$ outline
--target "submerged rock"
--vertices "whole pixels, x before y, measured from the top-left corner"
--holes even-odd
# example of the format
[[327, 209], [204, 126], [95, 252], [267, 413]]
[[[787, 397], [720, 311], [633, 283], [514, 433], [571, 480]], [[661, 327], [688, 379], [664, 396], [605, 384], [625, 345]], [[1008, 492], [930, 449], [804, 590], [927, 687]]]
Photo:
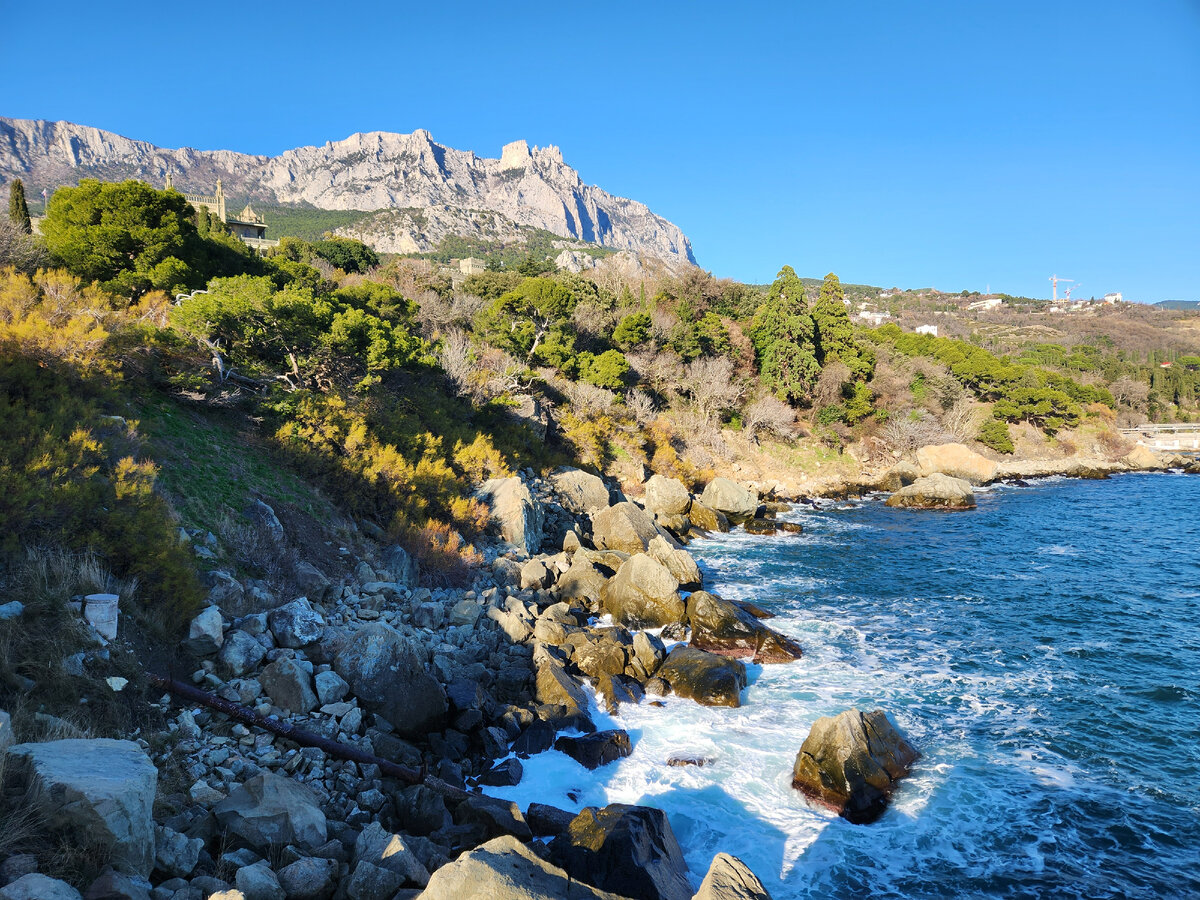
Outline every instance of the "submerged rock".
[[861, 824], [872, 822], [883, 813], [898, 780], [907, 775], [919, 754], [894, 727], [883, 710], [877, 709], [866, 713], [856, 710], [848, 710], [836, 716], [819, 718], [814, 724], [796, 757], [793, 772], [793, 786], [814, 801], [833, 810], [851, 822]]
[[962, 510], [975, 508], [976, 504], [971, 485], [966, 481], [941, 474], [934, 474], [922, 478], [892, 494], [886, 502], [889, 507], [924, 509]]

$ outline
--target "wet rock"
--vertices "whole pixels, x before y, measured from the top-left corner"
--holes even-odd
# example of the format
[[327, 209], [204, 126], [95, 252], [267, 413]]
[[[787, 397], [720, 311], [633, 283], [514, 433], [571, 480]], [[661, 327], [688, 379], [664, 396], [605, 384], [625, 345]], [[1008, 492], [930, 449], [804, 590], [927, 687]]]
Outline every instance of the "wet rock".
[[623, 563], [614, 577], [607, 582], [601, 592], [603, 608], [612, 614], [614, 621], [631, 629], [653, 628], [684, 620], [685, 607], [678, 590], [678, 583], [667, 568], [647, 554], [638, 553]]
[[483, 785], [504, 787], [519, 785], [525, 772], [523, 766], [518, 759], [508, 759], [496, 764], [490, 769], [479, 777], [479, 783]]
[[534, 802], [530, 804], [525, 813], [525, 818], [535, 836], [549, 836], [556, 837], [567, 832], [570, 824], [574, 819], [576, 814], [553, 806]]
[[249, 780], [235, 790], [213, 810], [219, 824], [258, 850], [268, 849], [272, 845], [295, 844], [311, 848], [324, 844], [327, 839], [327, 822], [312, 791], [303, 784], [286, 777], [265, 772]]
[[584, 882], [634, 900], [691, 900], [692, 894], [686, 862], [666, 816], [661, 810], [639, 806], [613, 804], [600, 809], [588, 806], [571, 823], [566, 834], [555, 839], [550, 846], [551, 859], [572, 876]]
[[325, 623], [323, 617], [312, 608], [307, 598], [301, 597], [269, 612], [267, 617], [268, 625], [278, 646], [287, 648], [298, 649], [314, 643], [321, 638]]
[[962, 510], [976, 508], [975, 498], [969, 482], [942, 474], [934, 474], [922, 478], [892, 494], [886, 502], [889, 507], [924, 509]]
[[751, 870], [738, 858], [725, 853], [718, 853], [714, 857], [699, 890], [692, 900], [771, 900], [771, 896]]
[[224, 642], [223, 619], [219, 608], [210, 606], [200, 612], [190, 623], [188, 637], [184, 644], [190, 652], [203, 656], [215, 654], [221, 647]]
[[93, 848], [121, 871], [148, 876], [156, 860], [152, 812], [157, 782], [157, 770], [140, 746], [132, 742], [107, 739], [73, 739], [34, 744], [18, 744], [7, 749], [6, 760], [10, 776], [36, 792], [38, 807], [51, 831], [64, 835], [74, 846]]
[[671, 650], [655, 676], [668, 683], [673, 693], [694, 700], [702, 705], [740, 707], [740, 693], [747, 683], [745, 667], [740, 661], [684, 645], [677, 645]]
[[510, 750], [519, 757], [524, 758], [540, 753], [551, 748], [555, 739], [555, 731], [552, 725], [542, 719], [535, 719], [511, 745]]
[[485, 836], [485, 840], [507, 834], [524, 841], [530, 840], [533, 836], [522, 813], [515, 803], [479, 795], [470, 795], [459, 803], [451, 813], [456, 824], [480, 826]]
[[644, 500], [646, 509], [652, 513], [670, 516], [686, 516], [692, 504], [692, 499], [685, 485], [677, 479], [655, 474], [646, 482]]
[[562, 736], [555, 741], [554, 748], [566, 754], [589, 770], [594, 770], [613, 761], [629, 756], [632, 751], [628, 732], [614, 729], [581, 736]]
[[883, 710], [877, 709], [866, 713], [856, 710], [848, 710], [836, 716], [819, 718], [814, 724], [796, 757], [793, 772], [793, 786], [814, 801], [835, 811], [852, 823], [861, 824], [872, 822], [883, 813], [899, 779], [907, 775], [919, 754], [894, 727]]
[[711, 764], [713, 759], [693, 754], [672, 754], [666, 761], [667, 766], [672, 767], [690, 767], [688, 766], [702, 767]]
[[748, 520], [743, 524], [743, 528], [747, 533], [759, 535], [774, 535], [778, 529], [776, 520], [767, 518], [760, 518], [756, 517]]
[[263, 689], [270, 698], [274, 705], [293, 714], [305, 714], [317, 708], [318, 698], [312, 686], [309, 674], [293, 659], [286, 657], [280, 657], [263, 669], [259, 678]]
[[715, 477], [706, 487], [700, 499], [704, 505], [733, 519], [744, 520], [754, 516], [759, 504], [759, 500], [756, 494], [744, 486], [724, 477]]
[[699, 649], [736, 658], [752, 658], [755, 663], [776, 663], [789, 662], [800, 658], [803, 652], [797, 643], [763, 624], [754, 616], [736, 604], [704, 591], [696, 591], [689, 596], [687, 603], [687, 617], [692, 630], [691, 645]]
[[536, 502], [528, 488], [517, 476], [508, 478], [487, 480], [476, 492], [476, 497], [489, 505], [492, 517], [505, 541], [531, 554], [537, 553], [543, 539], [543, 513], [541, 505]]
[[712, 532], [727, 532], [731, 529], [727, 517], [722, 513], [698, 501], [693, 501], [688, 513], [689, 521], [692, 527], [701, 531]]
[[609, 490], [599, 477], [578, 469], [561, 469], [549, 477], [556, 496], [563, 507], [579, 516], [609, 507], [610, 498]]

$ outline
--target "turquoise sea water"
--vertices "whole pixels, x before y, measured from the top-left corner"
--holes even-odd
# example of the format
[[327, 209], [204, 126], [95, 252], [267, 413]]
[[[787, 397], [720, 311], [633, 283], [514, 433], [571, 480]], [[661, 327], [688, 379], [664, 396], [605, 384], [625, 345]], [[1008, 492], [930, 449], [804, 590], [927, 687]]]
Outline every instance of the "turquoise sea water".
[[[753, 667], [741, 709], [715, 709], [671, 699], [665, 709], [625, 707], [614, 723], [631, 731], [634, 755], [592, 774], [553, 751], [527, 763], [525, 781], [511, 796], [568, 806], [637, 801], [666, 809], [697, 880], [718, 849], [743, 857], [778, 899], [809, 897], [1200, 897], [1200, 477], [1128, 474], [1106, 481], [1051, 480], [981, 492], [974, 512], [934, 513], [887, 509], [879, 499], [793, 511], [806, 533], [765, 538], [737, 532], [692, 544], [711, 589], [729, 597], [754, 600], [779, 614], [771, 624], [800, 641], [806, 657], [786, 666]], [[814, 719], [853, 707], [883, 706], [924, 755], [880, 822], [858, 827], [811, 807], [789, 787], [792, 761]], [[713, 760], [703, 768], [667, 768], [666, 758], [682, 751]]]

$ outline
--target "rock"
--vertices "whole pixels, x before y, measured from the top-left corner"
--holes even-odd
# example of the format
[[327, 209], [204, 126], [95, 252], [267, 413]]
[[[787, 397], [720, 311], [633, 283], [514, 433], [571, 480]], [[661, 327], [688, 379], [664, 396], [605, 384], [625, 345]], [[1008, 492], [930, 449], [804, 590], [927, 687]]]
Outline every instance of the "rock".
[[995, 478], [998, 464], [959, 443], [925, 446], [918, 450], [916, 456], [918, 472], [923, 477], [938, 473], [969, 482], [975, 485], [986, 484]]
[[654, 675], [666, 655], [665, 646], [659, 637], [639, 630], [633, 636], [632, 650], [635, 657], [641, 665], [647, 676]]
[[549, 836], [556, 837], [567, 832], [576, 814], [549, 805], [531, 802], [525, 813], [525, 818], [535, 836]]
[[6, 886], [0, 889], [0, 900], [81, 900], [81, 895], [75, 888], [65, 882], [37, 873], [30, 873], [23, 876]]
[[213, 810], [219, 824], [257, 850], [269, 849], [271, 845], [295, 844], [310, 848], [319, 846], [327, 841], [327, 822], [310, 788], [287, 777], [270, 773], [265, 773], [252, 778], [234, 790], [227, 798], [216, 805]]
[[654, 538], [649, 544], [647, 554], [667, 568], [682, 590], [698, 590], [702, 584], [702, 575], [693, 557], [687, 550], [674, 548], [666, 540], [659, 536]]
[[556, 732], [551, 724], [541, 719], [535, 719], [510, 746], [510, 750], [519, 757], [523, 759], [549, 749], [553, 746]]
[[476, 492], [476, 497], [489, 505], [493, 520], [499, 528], [501, 534], [506, 541], [530, 554], [538, 553], [543, 539], [543, 515], [541, 505], [535, 501], [527, 486], [517, 476], [508, 478], [487, 480]]
[[773, 519], [755, 517], [744, 522], [743, 527], [747, 533], [759, 535], [774, 535], [778, 529], [777, 521]]
[[285, 531], [273, 508], [261, 500], [254, 499], [247, 508], [245, 514], [248, 519], [257, 524], [266, 531], [274, 542], [281, 544], [285, 541]]
[[237, 890], [241, 892], [245, 900], [285, 900], [286, 894], [274, 873], [267, 862], [263, 861], [253, 865], [240, 867], [234, 875], [234, 882]]
[[333, 670], [317, 673], [314, 677], [314, 683], [318, 701], [321, 705], [325, 705], [342, 701], [349, 692], [349, 684]]
[[685, 516], [690, 510], [692, 499], [686, 486], [680, 480], [655, 474], [646, 482], [644, 500], [646, 509], [652, 513], [670, 516]]
[[14, 600], [0, 605], [0, 621], [18, 619], [24, 612], [24, 604], [16, 600]]
[[621, 758], [628, 757], [632, 751], [628, 733], [623, 730], [614, 729], [581, 736], [562, 736], [555, 741], [554, 748], [566, 754], [589, 770], [593, 770]]
[[924, 509], [962, 510], [975, 508], [976, 504], [971, 485], [966, 481], [941, 474], [933, 474], [919, 479], [912, 484], [897, 491], [888, 498], [886, 505], [890, 507]]
[[567, 643], [574, 648], [571, 660], [574, 666], [593, 680], [605, 675], [613, 676], [624, 672], [627, 664], [627, 657], [624, 645], [617, 640], [612, 633], [598, 630], [574, 631], [567, 636]]
[[483, 611], [483, 607], [477, 600], [465, 598], [456, 603], [452, 608], [449, 614], [448, 621], [450, 625], [474, 627]]
[[10, 716], [5, 710], [0, 710], [0, 760], [2, 760], [6, 750], [14, 743], [14, 739]]
[[515, 803], [471, 793], [454, 808], [453, 820], [460, 825], [473, 825], [482, 828], [486, 836], [485, 840], [507, 834], [522, 840], [531, 840], [532, 834], [520, 810]]
[[691, 900], [692, 890], [687, 876], [688, 868], [665, 813], [654, 808], [621, 804], [612, 804], [601, 809], [590, 807], [584, 809], [571, 823], [566, 834], [555, 839], [550, 846], [551, 859], [572, 876], [584, 882], [634, 900]]
[[666, 761], [667, 767], [703, 767], [712, 763], [713, 759], [697, 755], [681, 754], [672, 754]]
[[557, 585], [559, 596], [569, 602], [578, 602], [590, 607], [596, 607], [599, 603], [602, 589], [607, 579], [592, 562], [580, 553], [576, 553], [567, 572], [560, 576]]
[[287, 900], [328, 900], [334, 893], [338, 871], [338, 861], [331, 859], [304, 857], [278, 870], [278, 879], [286, 894]]
[[524, 773], [524, 768], [521, 762], [516, 758], [504, 760], [495, 764], [491, 769], [479, 776], [479, 784], [490, 786], [506, 787], [520, 784]]
[[788, 662], [801, 658], [801, 647], [793, 641], [761, 623], [757, 618], [736, 604], [704, 591], [696, 591], [689, 596], [687, 603], [687, 620], [692, 629], [691, 646], [717, 654], [738, 658], [752, 658], [755, 663], [775, 663]]
[[318, 698], [311, 685], [311, 679], [307, 671], [293, 659], [286, 657], [280, 657], [263, 669], [259, 678], [263, 689], [275, 705], [294, 714], [305, 714], [317, 708]]
[[573, 468], [565, 468], [557, 471], [549, 478], [560, 504], [569, 511], [579, 515], [589, 514], [596, 510], [608, 508], [610, 500], [609, 490], [598, 476]]
[[434, 872], [420, 900], [466, 900], [471, 897], [492, 900], [623, 900], [618, 895], [594, 888], [570, 876], [563, 870], [539, 857], [528, 847], [511, 836], [501, 836], [468, 852]]
[[409, 588], [416, 588], [419, 583], [419, 567], [417, 562], [406, 549], [397, 543], [388, 547], [382, 554], [382, 563], [392, 575], [395, 581]]
[[115, 871], [108, 867], [100, 876], [95, 879], [83, 893], [83, 900], [151, 900], [151, 883], [146, 879]]
[[[36, 873], [38, 866], [36, 855], [25, 853], [27, 854], [15, 854], [0, 862], [0, 887], [6, 886], [24, 875]], [[574, 818], [572, 813], [569, 818]]]
[[404, 737], [422, 736], [438, 730], [448, 711], [446, 695], [441, 685], [425, 671], [422, 653], [392, 627], [382, 623], [371, 623], [341, 634], [330, 643], [332, 667], [349, 685], [362, 706], [381, 715]]
[[677, 645], [671, 651], [656, 673], [656, 677], [665, 681], [676, 695], [692, 699], [703, 705], [740, 707], [740, 691], [748, 684], [745, 667], [740, 661], [721, 656], [685, 645]]
[[327, 599], [332, 587], [329, 578], [318, 567], [308, 562], [299, 562], [292, 573], [292, 581], [299, 592], [313, 602], [322, 603]]
[[771, 900], [771, 896], [751, 870], [741, 860], [726, 853], [718, 853], [714, 857], [699, 890], [692, 900]]
[[858, 824], [871, 823], [883, 813], [897, 781], [908, 774], [919, 754], [895, 729], [882, 709], [866, 713], [856, 710], [848, 710], [836, 716], [819, 718], [814, 724], [796, 757], [793, 772], [793, 786], [811, 799], [837, 812], [849, 821]]
[[37, 792], [37, 804], [50, 830], [65, 835], [73, 845], [93, 848], [119, 870], [148, 876], [155, 862], [155, 839], [152, 815], [158, 772], [149, 758], [135, 742], [106, 739], [69, 739], [36, 744], [18, 744], [7, 749], [6, 760], [11, 775]]
[[727, 478], [718, 476], [709, 482], [701, 496], [701, 502], [706, 506], [729, 517], [740, 521], [754, 516], [759, 504], [758, 496], [747, 488]]
[[538, 664], [536, 670], [536, 696], [539, 703], [567, 706], [568, 714], [579, 713], [586, 716], [589, 708], [587, 698], [583, 688], [573, 677], [566, 672], [562, 665], [553, 659], [543, 658]]
[[172, 877], [189, 877], [196, 868], [200, 852], [204, 845], [203, 838], [190, 838], [186, 835], [164, 826], [156, 826], [155, 831], [155, 870]]
[[410, 834], [426, 835], [441, 829], [450, 823], [450, 815], [442, 796], [424, 785], [420, 784], [407, 787], [394, 796], [394, 803], [399, 824], [404, 831]]
[[689, 521], [692, 527], [701, 531], [712, 532], [728, 532], [730, 528], [729, 522], [725, 515], [698, 501], [693, 501], [688, 513]]
[[648, 514], [630, 501], [624, 501], [592, 515], [593, 541], [597, 549], [606, 549], [622, 551], [631, 555], [644, 552], [652, 539], [662, 533]]
[[199, 613], [192, 621], [189, 626], [188, 637], [185, 641], [185, 645], [190, 652], [203, 656], [211, 655], [217, 652], [224, 642], [223, 621], [219, 608], [210, 606]]
[[678, 582], [667, 568], [647, 554], [637, 553], [622, 564], [615, 576], [606, 583], [601, 592], [601, 601], [605, 610], [612, 614], [614, 621], [631, 629], [655, 628], [674, 622], [683, 622], [685, 615], [685, 607], [678, 590]]
[[312, 608], [307, 598], [302, 597], [268, 612], [267, 618], [268, 624], [277, 644], [281, 647], [296, 649], [305, 647], [319, 640], [323, 632], [325, 623], [323, 617]]
[[538, 559], [533, 559], [525, 563], [521, 568], [520, 589], [539, 589], [548, 587], [552, 582], [553, 578], [543, 561]]
[[243, 630], [238, 629], [232, 631], [227, 635], [218, 655], [219, 662], [234, 676], [241, 676], [255, 668], [264, 658], [267, 650], [254, 637]]
[[1144, 445], [1138, 444], [1131, 452], [1122, 458], [1121, 462], [1133, 470], [1158, 470], [1164, 468], [1164, 463], [1160, 456]]
[[376, 821], [366, 826], [355, 841], [354, 870], [346, 893], [351, 900], [389, 900], [398, 889], [406, 884], [424, 886], [429, 882], [430, 874], [406, 844], [402, 836], [390, 833]]

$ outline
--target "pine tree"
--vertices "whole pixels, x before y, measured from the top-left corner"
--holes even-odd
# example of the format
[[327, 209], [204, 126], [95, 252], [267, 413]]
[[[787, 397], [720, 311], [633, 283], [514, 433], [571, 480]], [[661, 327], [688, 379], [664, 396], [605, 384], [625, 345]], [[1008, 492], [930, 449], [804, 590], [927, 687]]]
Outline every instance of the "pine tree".
[[9, 218], [14, 223], [26, 234], [32, 234], [32, 224], [24, 189], [23, 183], [19, 178], [13, 180], [10, 188], [9, 207]]
[[838, 359], [848, 367], [856, 380], [866, 380], [871, 376], [874, 366], [873, 354], [856, 342], [844, 299], [844, 293], [838, 277], [830, 272], [823, 281], [818, 298], [812, 310], [816, 336], [817, 357], [823, 367]]
[[789, 401], [806, 400], [820, 369], [815, 353], [815, 325], [807, 311], [802, 283], [791, 266], [784, 266], [769, 291], [767, 300], [758, 310], [751, 325], [751, 336], [763, 381], [771, 390]]

